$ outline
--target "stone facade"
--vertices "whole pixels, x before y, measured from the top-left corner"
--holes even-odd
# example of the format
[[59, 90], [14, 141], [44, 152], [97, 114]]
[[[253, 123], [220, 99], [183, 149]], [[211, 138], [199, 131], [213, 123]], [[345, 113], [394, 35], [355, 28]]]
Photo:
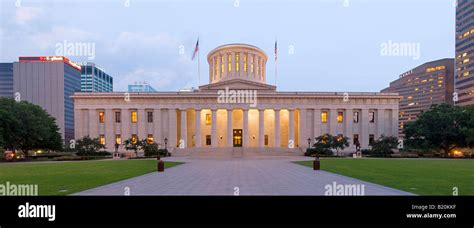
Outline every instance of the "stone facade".
[[[92, 137], [101, 137], [109, 151], [112, 151], [119, 136], [122, 142], [134, 135], [140, 139], [149, 138], [164, 147], [164, 142], [167, 138], [167, 148], [178, 154], [187, 153], [202, 153], [246, 151], [253, 151], [257, 153], [300, 153], [308, 147], [308, 137], [313, 144], [315, 137], [326, 133], [351, 137], [350, 146], [344, 152], [355, 152], [355, 146], [353, 140], [357, 134], [362, 148], [368, 148], [370, 138], [377, 138], [381, 135], [398, 136], [398, 106], [399, 96], [395, 93], [346, 93], [324, 92], [278, 92], [274, 86], [263, 83], [265, 79], [264, 75], [252, 79], [249, 68], [243, 71], [244, 63], [241, 63], [239, 72], [248, 72], [248, 74], [221, 76], [225, 79], [214, 78], [215, 71], [210, 71], [211, 84], [200, 86], [198, 90], [187, 92], [115, 93], [76, 93], [73, 97], [75, 104], [75, 127], [76, 139], [88, 135]], [[262, 62], [266, 62], [266, 54], [252, 46], [232, 44], [212, 51], [208, 57], [209, 62], [219, 66], [226, 66], [214, 61], [214, 54], [227, 50], [231, 53], [236, 47], [243, 56], [247, 48], [261, 52]], [[121, 145], [118, 151], [126, 152]]]

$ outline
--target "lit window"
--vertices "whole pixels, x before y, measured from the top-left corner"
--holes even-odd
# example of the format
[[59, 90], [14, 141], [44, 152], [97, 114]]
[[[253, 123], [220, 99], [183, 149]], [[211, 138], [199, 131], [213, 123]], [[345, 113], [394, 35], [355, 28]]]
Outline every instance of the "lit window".
[[232, 67], [231, 66], [231, 54], [228, 54], [228, 72], [231, 72]]
[[120, 134], [117, 134], [115, 138], [115, 143], [119, 145], [122, 143], [121, 136]]
[[224, 56], [221, 56], [221, 73], [225, 73], [224, 72], [225, 67], [224, 69], [224, 63], [225, 61]]
[[138, 143], [138, 138], [136, 134], [132, 134], [131, 141], [131, 143], [135, 145], [136, 144]]
[[344, 122], [343, 121], [343, 112], [338, 112], [337, 118], [337, 122], [340, 123]]
[[256, 72], [257, 70], [257, 77], [259, 74], [260, 68], [260, 64], [259, 66], [260, 62], [258, 58], [256, 61], [257, 67]]
[[244, 66], [244, 72], [247, 72], [247, 55], [245, 52], [243, 56]]
[[152, 134], [148, 134], [147, 137], [147, 144], [153, 144], [154, 143], [154, 139]]
[[235, 54], [235, 66], [236, 72], [239, 72], [240, 68], [240, 64], [239, 66], [240, 62], [239, 64], [240, 59], [240, 55], [239, 54]]
[[464, 58], [463, 63], [466, 63], [470, 61], [468, 57], [467, 59], [465, 59]]
[[369, 111], [369, 121], [370, 123], [374, 123], [375, 121], [375, 112], [371, 111], [370, 113]]
[[136, 111], [132, 111], [131, 114], [131, 122], [133, 123], [137, 123], [137, 118], [138, 120], [137, 113]]
[[99, 121], [100, 123], [104, 123], [105, 121], [105, 113], [103, 112], [99, 112]]
[[99, 142], [101, 145], [105, 145], [105, 137], [102, 133], [99, 137]]
[[464, 76], [466, 77], [469, 76], [470, 73], [467, 71], [468, 72], [464, 72], [463, 75]]
[[211, 116], [211, 114], [206, 114], [206, 118], [205, 121], [206, 125], [211, 125], [212, 121]]
[[254, 58], [252, 55], [251, 57], [250, 61], [251, 59], [251, 64], [250, 69], [251, 73], [254, 73]]
[[217, 58], [214, 58], [215, 73], [214, 78], [217, 78], [218, 74], [219, 67]]
[[327, 123], [327, 113], [328, 112], [324, 111], [322, 112], [321, 113], [321, 117], [322, 123]]
[[115, 112], [115, 121], [116, 123], [120, 123], [121, 121], [121, 112]]
[[353, 121], [354, 123], [358, 123], [359, 121], [359, 111], [358, 113], [357, 111], [353, 113]]

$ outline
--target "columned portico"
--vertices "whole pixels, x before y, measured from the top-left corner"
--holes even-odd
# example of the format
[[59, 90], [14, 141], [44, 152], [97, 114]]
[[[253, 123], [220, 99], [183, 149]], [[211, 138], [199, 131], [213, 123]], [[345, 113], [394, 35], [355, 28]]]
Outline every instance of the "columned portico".
[[[106, 146], [108, 151], [113, 151], [115, 142], [121, 142], [132, 137], [153, 139], [151, 140], [162, 145], [167, 138], [167, 148], [172, 152], [191, 151], [197, 153], [215, 153], [229, 151], [251, 151], [263, 154], [272, 153], [301, 153], [306, 150], [308, 137], [314, 144], [314, 138], [327, 133], [349, 137], [350, 147], [342, 152], [353, 153], [355, 139], [359, 141], [363, 150], [369, 146], [369, 139], [374, 139], [382, 135], [397, 136], [398, 108], [399, 95], [391, 93], [348, 93], [350, 100], [343, 100], [345, 93], [325, 92], [278, 92], [275, 86], [266, 84], [265, 67], [267, 56], [262, 50], [252, 45], [233, 44], [219, 47], [209, 53], [208, 60], [210, 65], [209, 84], [200, 86], [197, 90], [182, 92], [132, 93], [129, 101], [123, 100], [123, 93], [74, 93], [74, 98], [76, 139], [86, 136], [99, 137]], [[133, 152], [127, 151], [120, 145], [119, 152], [134, 156]], [[242, 150], [233, 147], [244, 147]], [[220, 98], [224, 93], [225, 99]]]

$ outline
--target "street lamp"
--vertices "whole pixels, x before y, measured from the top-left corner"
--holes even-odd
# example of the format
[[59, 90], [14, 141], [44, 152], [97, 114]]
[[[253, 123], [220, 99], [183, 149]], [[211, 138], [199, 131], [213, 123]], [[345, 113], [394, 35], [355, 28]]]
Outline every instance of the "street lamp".
[[167, 146], [168, 140], [166, 137], [164, 140], [165, 146], [166, 151], [167, 150]]
[[311, 138], [309, 138], [307, 139], [308, 143], [308, 148], [311, 148]]

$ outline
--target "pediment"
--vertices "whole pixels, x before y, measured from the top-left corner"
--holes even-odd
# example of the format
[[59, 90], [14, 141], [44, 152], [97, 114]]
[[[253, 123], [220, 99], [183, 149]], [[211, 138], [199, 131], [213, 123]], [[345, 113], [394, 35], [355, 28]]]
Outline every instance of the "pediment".
[[233, 79], [231, 80], [227, 80], [214, 83], [200, 86], [199, 89], [202, 90], [219, 90], [228, 88], [231, 89], [237, 89], [258, 90], [269, 90], [274, 91], [276, 90], [276, 86], [266, 84], [242, 79]]

